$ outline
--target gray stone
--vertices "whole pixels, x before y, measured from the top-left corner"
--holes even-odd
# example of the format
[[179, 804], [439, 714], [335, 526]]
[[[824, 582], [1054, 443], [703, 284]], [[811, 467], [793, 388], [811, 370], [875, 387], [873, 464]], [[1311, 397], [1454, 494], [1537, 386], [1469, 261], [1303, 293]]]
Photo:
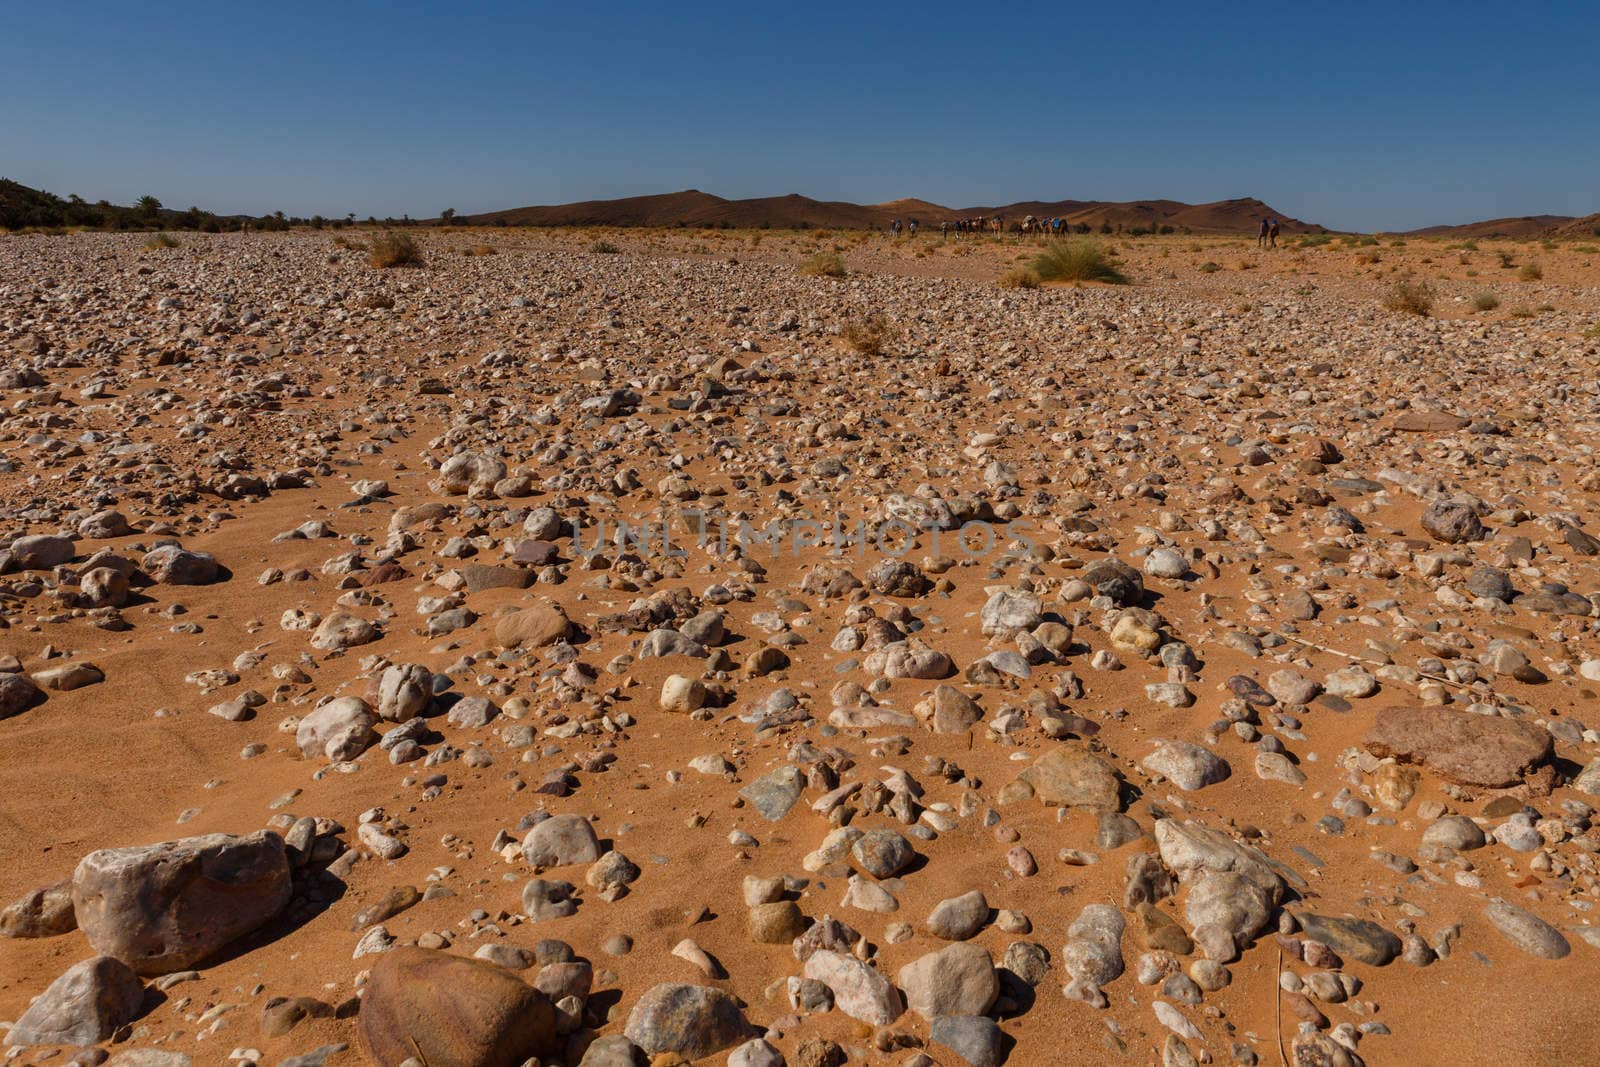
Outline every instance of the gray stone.
[[916, 856], [908, 840], [896, 831], [884, 829], [874, 829], [863, 834], [853, 845], [852, 852], [863, 871], [879, 879], [891, 877], [905, 869]]
[[1501, 899], [1495, 899], [1484, 908], [1484, 915], [1500, 934], [1528, 955], [1544, 959], [1558, 959], [1566, 957], [1570, 952], [1570, 944], [1557, 929], [1526, 910]]
[[959, 896], [943, 900], [934, 907], [927, 920], [927, 929], [936, 936], [947, 941], [964, 941], [975, 935], [987, 922], [990, 908], [982, 892], [977, 889]]
[[933, 1044], [949, 1049], [970, 1067], [998, 1067], [1004, 1061], [1004, 1038], [996, 1022], [986, 1016], [974, 1015], [955, 1015], [937, 1017], [931, 1022], [929, 1036]]
[[836, 1007], [850, 1017], [873, 1026], [887, 1026], [903, 1013], [904, 1007], [900, 992], [884, 976], [864, 962], [839, 952], [828, 950], [819, 950], [811, 953], [805, 962], [804, 977], [825, 984], [832, 993]]
[[1164, 739], [1156, 741], [1157, 749], [1141, 761], [1141, 765], [1146, 771], [1166, 778], [1185, 791], [1194, 791], [1227, 779], [1231, 772], [1227, 762], [1201, 746], [1191, 743]]
[[110, 1038], [117, 1029], [136, 1018], [143, 1003], [144, 989], [137, 975], [123, 961], [107, 956], [98, 956], [73, 965], [54, 981], [27, 1009], [5, 1037], [6, 1045], [50, 1045], [83, 1046], [96, 1044]]
[[624, 1032], [628, 1039], [650, 1056], [673, 1052], [689, 1059], [708, 1057], [742, 1042], [750, 1036], [750, 1028], [737, 1002], [728, 994], [710, 987], [677, 983], [662, 983], [647, 991], [629, 1013]]
[[378, 740], [373, 728], [377, 720], [370, 707], [358, 697], [347, 696], [333, 699], [315, 709], [301, 720], [296, 731], [296, 742], [303, 756], [308, 759], [324, 758], [336, 762], [354, 759]]
[[778, 821], [784, 817], [800, 797], [804, 781], [799, 769], [787, 765], [749, 783], [738, 794], [769, 821]]
[[582, 863], [594, 863], [600, 856], [599, 842], [592, 826], [585, 817], [575, 814], [563, 814], [543, 820], [530, 829], [523, 840], [521, 850], [525, 861], [535, 867], [556, 867]]
[[1295, 915], [1305, 936], [1326, 945], [1340, 955], [1373, 966], [1385, 966], [1401, 953], [1403, 946], [1399, 938], [1374, 922], [1368, 920], [1304, 913]]
[[981, 1015], [989, 1010], [999, 993], [998, 979], [988, 951], [977, 944], [962, 942], [925, 955], [901, 968], [897, 977], [908, 1007], [929, 1020], [941, 1015]]
[[78, 922], [95, 950], [122, 960], [140, 974], [153, 975], [186, 969], [204, 961], [228, 944], [266, 924], [283, 910], [291, 897], [290, 868], [282, 838], [267, 830], [242, 837], [214, 834], [151, 845], [99, 850], [81, 860], [73, 878], [73, 901]]

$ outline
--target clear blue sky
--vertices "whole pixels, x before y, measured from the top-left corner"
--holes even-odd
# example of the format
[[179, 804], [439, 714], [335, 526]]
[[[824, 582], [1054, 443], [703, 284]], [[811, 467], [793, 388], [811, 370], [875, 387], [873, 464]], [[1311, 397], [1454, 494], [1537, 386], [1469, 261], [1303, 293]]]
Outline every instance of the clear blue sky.
[[732, 197], [788, 193], [870, 202], [915, 195], [956, 207], [1038, 198], [1209, 200], [1257, 195], [1287, 214], [1343, 229], [1396, 229], [1506, 215], [1600, 211], [1600, 3], [1390, 1], [1370, 4], [1077, 3], [628, 4], [285, 2], [131, 2], [0, 3], [0, 174], [59, 193], [126, 202], [150, 192], [169, 206], [229, 211], [421, 216], [694, 188]]

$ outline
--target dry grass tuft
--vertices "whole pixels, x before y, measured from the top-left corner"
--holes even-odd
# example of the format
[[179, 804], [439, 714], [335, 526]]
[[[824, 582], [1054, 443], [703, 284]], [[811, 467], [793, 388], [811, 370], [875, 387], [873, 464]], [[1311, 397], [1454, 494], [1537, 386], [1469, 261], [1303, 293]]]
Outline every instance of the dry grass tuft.
[[1002, 288], [1013, 289], [1037, 289], [1040, 284], [1040, 279], [1037, 273], [1030, 267], [1015, 267], [1002, 274], [997, 281], [997, 285]]
[[622, 251], [618, 246], [608, 241], [602, 240], [597, 240], [590, 247], [591, 252], [599, 254], [618, 254]]
[[842, 277], [846, 276], [846, 269], [842, 258], [834, 252], [817, 252], [801, 262], [797, 269], [799, 274], [809, 276]]
[[1500, 300], [1495, 294], [1488, 292], [1481, 292], [1472, 297], [1472, 306], [1479, 312], [1493, 311], [1500, 306]]
[[863, 320], [854, 320], [846, 323], [841, 330], [841, 336], [849, 347], [858, 354], [869, 356], [878, 356], [883, 354], [886, 347], [894, 342], [897, 338], [896, 332], [882, 316], [873, 315]]
[[1384, 307], [1389, 310], [1412, 315], [1425, 316], [1431, 312], [1434, 298], [1433, 290], [1427, 283], [1408, 276], [1404, 276], [1396, 280], [1385, 293], [1382, 302]]
[[1543, 276], [1543, 271], [1539, 264], [1535, 263], [1529, 263], [1522, 266], [1518, 271], [1518, 276], [1520, 280], [1529, 282], [1542, 280]]
[[421, 248], [409, 233], [398, 231], [385, 231], [371, 238], [368, 248], [368, 262], [373, 268], [385, 269], [403, 266], [419, 266], [422, 261]]
[[143, 245], [144, 249], [151, 251], [180, 247], [180, 243], [176, 237], [169, 233], [161, 232], [152, 235]]

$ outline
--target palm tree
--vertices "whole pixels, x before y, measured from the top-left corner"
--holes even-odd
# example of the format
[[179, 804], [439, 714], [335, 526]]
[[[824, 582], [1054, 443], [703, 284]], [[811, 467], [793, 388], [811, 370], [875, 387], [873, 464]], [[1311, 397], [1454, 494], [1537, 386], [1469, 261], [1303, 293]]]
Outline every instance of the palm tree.
[[146, 195], [139, 198], [136, 205], [142, 215], [151, 221], [155, 221], [162, 207], [161, 202], [155, 197], [151, 195]]

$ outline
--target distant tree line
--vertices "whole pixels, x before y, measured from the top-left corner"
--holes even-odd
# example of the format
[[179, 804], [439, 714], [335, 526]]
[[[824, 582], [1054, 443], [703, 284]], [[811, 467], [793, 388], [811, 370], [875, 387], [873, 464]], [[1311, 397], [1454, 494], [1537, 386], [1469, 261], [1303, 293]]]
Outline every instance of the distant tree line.
[[[282, 210], [263, 216], [221, 215], [194, 207], [178, 210], [166, 207], [155, 196], [143, 196], [132, 206], [115, 205], [105, 200], [91, 203], [73, 193], [65, 198], [0, 177], [0, 230], [83, 228], [115, 231], [160, 229], [220, 232], [247, 229], [258, 231], [282, 231], [298, 226], [317, 228], [342, 228], [356, 224], [354, 212], [342, 218], [328, 219], [318, 214], [308, 218], [286, 215]], [[379, 219], [368, 217], [367, 224], [379, 224]], [[398, 220], [386, 219], [382, 223], [393, 224]]]

